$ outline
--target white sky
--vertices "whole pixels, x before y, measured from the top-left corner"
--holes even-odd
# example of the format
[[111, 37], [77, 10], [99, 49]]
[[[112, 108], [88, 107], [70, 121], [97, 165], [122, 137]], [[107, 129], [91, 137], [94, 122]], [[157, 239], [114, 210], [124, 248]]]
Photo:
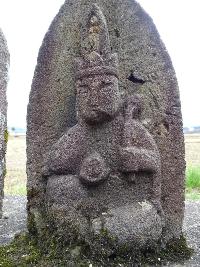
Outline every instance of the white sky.
[[[8, 126], [25, 127], [26, 123], [26, 112], [31, 83], [37, 58], [38, 51], [44, 36], [53, 18], [57, 13], [64, 0], [0, 0], [0, 25], [7, 39], [9, 50], [11, 55], [10, 78], [8, 89]], [[198, 80], [200, 68], [200, 33], [199, 29], [200, 25], [200, 0], [138, 0], [152, 17], [163, 40], [171, 56], [178, 78], [182, 103], [182, 108], [184, 123], [185, 126], [189, 126], [200, 125], [200, 103], [199, 82]]]

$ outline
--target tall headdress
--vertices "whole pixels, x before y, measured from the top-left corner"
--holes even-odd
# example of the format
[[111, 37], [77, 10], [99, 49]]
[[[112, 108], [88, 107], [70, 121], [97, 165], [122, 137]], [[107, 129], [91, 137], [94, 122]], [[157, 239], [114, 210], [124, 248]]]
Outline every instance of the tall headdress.
[[95, 75], [107, 74], [114, 75], [118, 78], [118, 61], [117, 54], [112, 54], [111, 50], [108, 30], [106, 20], [100, 8], [94, 3], [89, 14], [88, 20], [86, 24], [86, 28], [84, 34], [82, 33], [82, 58], [76, 58], [76, 78], [80, 79], [84, 77]]

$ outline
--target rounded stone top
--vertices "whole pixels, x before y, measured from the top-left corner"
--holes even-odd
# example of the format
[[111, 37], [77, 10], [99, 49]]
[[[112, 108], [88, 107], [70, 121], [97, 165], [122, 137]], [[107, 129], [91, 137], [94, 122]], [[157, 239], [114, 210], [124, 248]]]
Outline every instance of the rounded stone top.
[[3, 33], [1, 29], [0, 30], [0, 64], [1, 72], [4, 71], [6, 73], [7, 72], [9, 67], [10, 57], [7, 45], [7, 42]]
[[0, 121], [0, 126], [4, 125], [6, 120], [7, 106], [6, 95], [6, 91], [8, 80], [8, 68], [9, 70], [10, 57], [7, 45], [7, 42], [1, 29], [0, 30]]

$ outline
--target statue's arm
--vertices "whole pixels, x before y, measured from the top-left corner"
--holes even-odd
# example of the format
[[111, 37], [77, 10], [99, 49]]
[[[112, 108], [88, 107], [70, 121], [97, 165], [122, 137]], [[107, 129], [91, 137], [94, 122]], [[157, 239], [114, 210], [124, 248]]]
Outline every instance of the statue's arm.
[[133, 172], [144, 171], [154, 173], [158, 171], [160, 167], [160, 161], [159, 157], [158, 152], [153, 150], [135, 147], [136, 146], [131, 146], [133, 147], [129, 147], [121, 148], [120, 153], [121, 162], [120, 167], [121, 165], [121, 171], [126, 172]]
[[52, 147], [50, 152], [45, 156], [43, 168], [43, 172], [44, 176], [48, 176], [52, 174], [75, 174], [77, 170], [77, 168], [85, 151], [84, 132], [78, 127], [74, 126], [55, 143]]
[[158, 151], [157, 146], [153, 138], [149, 132], [143, 127], [141, 123], [132, 120], [131, 123], [127, 124], [125, 128], [124, 137], [124, 145], [120, 148], [121, 170], [124, 172], [132, 172], [143, 171], [155, 173], [155, 172], [159, 171], [160, 167], [160, 156]]

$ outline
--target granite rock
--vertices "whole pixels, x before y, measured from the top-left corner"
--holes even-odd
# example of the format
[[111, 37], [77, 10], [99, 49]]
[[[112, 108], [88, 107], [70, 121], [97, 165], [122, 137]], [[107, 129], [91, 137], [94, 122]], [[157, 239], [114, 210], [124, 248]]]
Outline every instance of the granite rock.
[[4, 187], [4, 179], [6, 170], [5, 163], [6, 144], [7, 142], [7, 106], [6, 91], [8, 79], [9, 58], [9, 54], [6, 41], [4, 36], [1, 30], [0, 31], [0, 216], [1, 218], [2, 209], [2, 205], [4, 193], [3, 189]]

